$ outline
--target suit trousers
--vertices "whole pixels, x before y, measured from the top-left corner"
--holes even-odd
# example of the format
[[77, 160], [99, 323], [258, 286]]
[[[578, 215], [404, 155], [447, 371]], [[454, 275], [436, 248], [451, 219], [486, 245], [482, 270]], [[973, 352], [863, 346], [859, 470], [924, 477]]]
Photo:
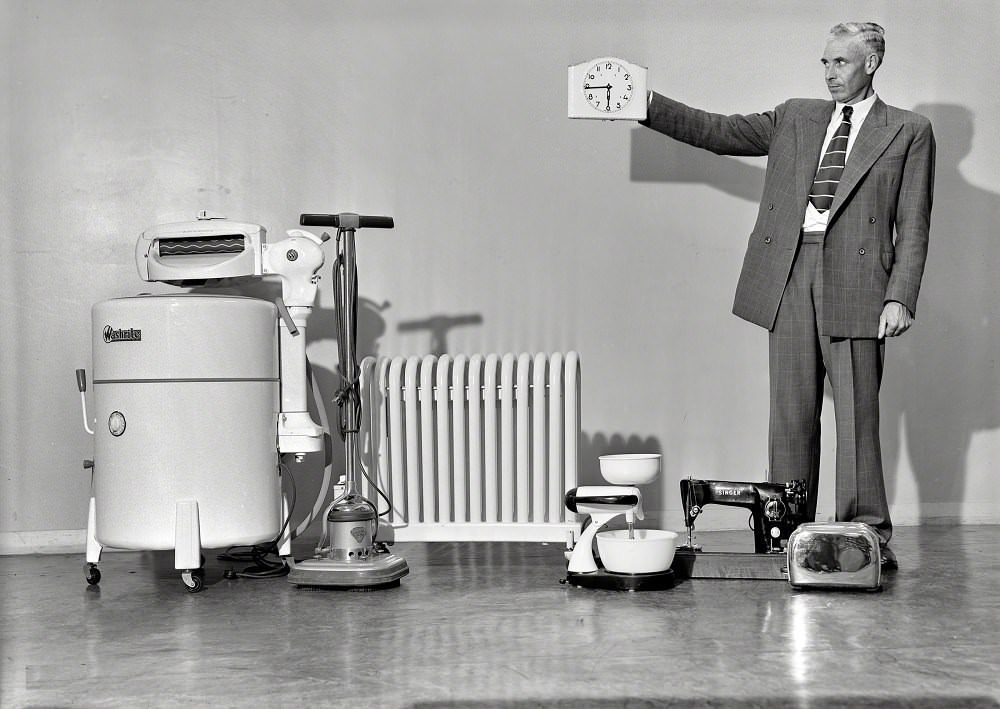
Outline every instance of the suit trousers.
[[828, 376], [834, 400], [837, 435], [836, 458], [836, 521], [866, 522], [875, 528], [884, 543], [890, 540], [892, 529], [884, 483], [879, 435], [879, 393], [884, 361], [884, 340], [827, 337], [818, 333], [818, 324], [822, 306], [822, 234], [804, 234], [769, 339], [770, 405], [769, 436], [770, 480], [776, 483], [805, 478], [808, 492], [807, 520], [815, 520], [820, 462], [820, 423], [825, 380]]

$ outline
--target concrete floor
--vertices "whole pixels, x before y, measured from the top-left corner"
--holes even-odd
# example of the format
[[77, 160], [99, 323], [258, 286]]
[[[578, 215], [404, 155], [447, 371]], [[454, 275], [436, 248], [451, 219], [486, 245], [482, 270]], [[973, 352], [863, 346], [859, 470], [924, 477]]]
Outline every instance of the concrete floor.
[[[914, 707], [1000, 707], [1000, 527], [901, 527], [893, 543], [902, 568], [888, 577], [882, 593], [795, 591], [782, 581], [686, 580], [670, 591], [635, 593], [593, 591], [560, 585], [565, 563], [559, 545], [462, 543], [397, 544], [393, 550], [407, 559], [411, 571], [399, 588], [367, 593], [299, 589], [282, 580], [223, 579], [224, 564], [210, 557], [204, 592], [187, 594], [172, 566], [172, 552], [105, 553], [100, 587], [85, 584], [82, 555], [2, 557], [2, 675], [0, 707], [104, 706], [555, 707]], [[700, 534], [707, 550], [742, 542], [750, 533]], [[308, 555], [308, 544], [295, 546], [298, 557]]]

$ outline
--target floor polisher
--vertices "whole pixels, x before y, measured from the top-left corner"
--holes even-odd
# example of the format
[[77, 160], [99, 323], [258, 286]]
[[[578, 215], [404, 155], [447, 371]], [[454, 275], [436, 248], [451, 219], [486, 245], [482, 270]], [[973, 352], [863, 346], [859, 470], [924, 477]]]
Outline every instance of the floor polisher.
[[376, 502], [361, 496], [357, 483], [357, 471], [360, 459], [358, 438], [362, 416], [360, 385], [361, 374], [356, 359], [357, 325], [357, 276], [355, 250], [355, 231], [361, 228], [391, 228], [395, 225], [391, 217], [365, 216], [349, 213], [335, 214], [302, 214], [299, 221], [302, 226], [325, 226], [337, 228], [337, 257], [334, 267], [334, 288], [337, 313], [339, 368], [342, 384], [336, 398], [340, 416], [340, 432], [345, 446], [345, 470], [343, 492], [327, 509], [324, 531], [313, 558], [294, 563], [287, 577], [288, 581], [298, 586], [351, 590], [372, 590], [397, 586], [409, 570], [406, 560], [388, 550], [387, 545], [377, 540], [379, 514]]

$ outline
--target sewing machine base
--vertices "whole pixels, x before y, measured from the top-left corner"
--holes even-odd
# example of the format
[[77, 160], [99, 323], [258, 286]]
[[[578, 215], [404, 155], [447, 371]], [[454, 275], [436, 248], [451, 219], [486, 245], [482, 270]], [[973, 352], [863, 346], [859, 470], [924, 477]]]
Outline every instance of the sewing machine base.
[[629, 574], [609, 572], [602, 568], [595, 572], [583, 573], [567, 572], [566, 577], [563, 582], [578, 587], [604, 590], [625, 591], [650, 591], [667, 590], [673, 588], [677, 579], [675, 572], [671, 568], [661, 572]]
[[692, 578], [745, 579], [774, 580], [788, 581], [786, 553], [771, 554], [740, 552], [715, 552], [695, 551], [687, 547], [677, 547], [671, 568], [679, 579]]

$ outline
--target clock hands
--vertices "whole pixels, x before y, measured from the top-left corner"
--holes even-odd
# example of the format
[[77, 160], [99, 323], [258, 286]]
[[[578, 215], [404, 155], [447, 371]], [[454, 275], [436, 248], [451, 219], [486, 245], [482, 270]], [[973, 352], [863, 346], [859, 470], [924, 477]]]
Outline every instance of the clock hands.
[[613, 86], [609, 83], [605, 85], [596, 86], [592, 86], [585, 83], [584, 89], [607, 89], [607, 101], [608, 109], [610, 110], [611, 93]]
[[644, 92], [645, 78], [645, 68], [631, 65], [623, 61], [609, 57], [569, 66], [570, 95], [569, 100], [571, 117], [616, 119], [623, 118], [629, 119], [645, 114], [634, 95], [637, 89]]

